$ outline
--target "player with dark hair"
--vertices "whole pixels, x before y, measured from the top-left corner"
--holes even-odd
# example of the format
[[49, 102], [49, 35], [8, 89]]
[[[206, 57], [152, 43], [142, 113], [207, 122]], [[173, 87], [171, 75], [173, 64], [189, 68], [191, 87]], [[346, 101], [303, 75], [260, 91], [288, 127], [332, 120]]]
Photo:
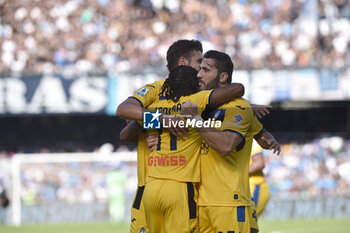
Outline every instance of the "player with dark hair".
[[199, 66], [202, 59], [202, 53], [203, 51], [201, 42], [197, 40], [179, 40], [175, 42], [168, 49], [166, 58], [167, 60], [167, 67], [169, 71], [171, 71], [175, 68], [180, 65], [186, 65], [191, 66], [196, 69], [199, 70]]
[[[145, 108], [159, 98], [159, 94], [161, 90], [164, 80], [160, 80], [153, 83], [145, 85], [138, 90], [134, 96], [130, 97], [118, 106], [116, 113], [117, 116], [127, 119], [138, 120], [142, 120], [144, 108]], [[178, 40], [173, 43], [169, 48], [167, 54], [167, 65], [169, 72], [178, 66], [184, 65], [192, 67], [198, 71], [202, 60], [202, 51], [203, 51], [201, 42], [196, 40]], [[236, 97], [241, 97], [245, 87], [241, 84], [236, 84]], [[174, 129], [173, 133], [175, 134], [182, 133]]]
[[229, 84], [232, 82], [232, 74], [234, 69], [234, 65], [232, 62], [230, 57], [226, 54], [218, 51], [212, 50], [210, 50], [204, 54], [204, 58], [207, 59], [211, 59], [212, 63], [208, 63], [207, 61], [200, 71], [200, 72], [204, 73], [210, 70], [206, 67], [208, 66], [213, 69], [214, 67], [217, 72], [217, 76], [209, 82], [205, 82], [205, 80], [206, 76], [204, 75], [199, 74], [201, 89], [207, 89], [205, 90], [216, 88], [219, 86], [220, 80], [220, 76], [221, 74], [225, 74], [225, 78], [224, 83]]
[[[147, 172], [147, 158], [151, 152], [146, 143], [146, 139], [147, 135], [144, 131], [140, 130], [140, 125], [136, 121], [132, 121], [120, 132], [120, 140], [127, 141], [137, 138], [138, 147], [137, 148], [137, 157], [138, 161], [137, 165], [138, 181], [138, 187], [131, 210], [131, 220], [130, 233], [142, 231], [148, 232], [146, 221], [144, 214], [143, 203], [142, 199], [145, 183], [145, 179]], [[119, 105], [116, 113], [117, 115], [126, 119], [142, 120], [143, 112], [150, 104], [159, 99], [159, 94], [161, 90], [164, 80], [160, 80], [142, 87], [132, 96]], [[199, 71], [199, 67], [202, 60], [202, 51], [203, 51], [201, 42], [196, 40], [178, 40], [171, 45], [167, 53], [167, 66], [169, 71], [173, 70], [176, 66], [185, 65], [190, 66]], [[240, 84], [236, 84], [235, 90], [233, 90], [233, 94], [236, 93], [235, 97], [239, 97], [243, 95], [244, 91], [244, 87]], [[176, 136], [184, 136], [186, 129], [174, 127], [169, 130]]]
[[177, 102], [183, 96], [187, 96], [199, 92], [199, 82], [197, 76], [198, 71], [191, 67], [186, 68], [182, 66], [178, 66], [177, 68], [173, 69], [173, 71], [169, 73], [169, 78], [166, 79], [162, 87], [159, 95], [163, 97], [168, 100], [172, 100], [173, 102]]
[[[138, 187], [131, 210], [131, 218], [130, 233], [149, 232], [146, 221], [142, 197], [145, 185], [145, 179], [147, 172], [146, 160], [151, 152], [146, 143], [146, 135], [145, 131], [140, 130], [140, 124], [135, 121], [131, 121], [120, 133], [120, 140], [125, 141], [130, 141], [137, 137], [137, 161]], [[198, 70], [202, 59], [202, 45], [200, 41], [192, 40], [178, 40], [170, 46], [167, 52], [167, 66], [169, 71], [180, 65], [188, 65]], [[156, 100], [157, 100], [163, 84], [165, 80], [160, 80], [153, 83], [145, 85], [138, 90], [133, 97], [130, 97], [119, 106], [116, 115], [128, 119], [134, 119], [128, 114], [135, 112], [142, 111], [142, 107], [147, 107]], [[181, 133], [181, 128], [176, 131]]]
[[[207, 109], [202, 116], [204, 119], [214, 117], [223, 121], [223, 124], [220, 130], [227, 135], [227, 141], [222, 143], [217, 140], [209, 140], [204, 131], [207, 129], [198, 129], [198, 131], [209, 146], [207, 150], [202, 150], [201, 163], [201, 181], [198, 187], [199, 198], [198, 202], [199, 206], [199, 224], [201, 232], [258, 232], [258, 226], [256, 220], [255, 208], [252, 204], [249, 188], [248, 173], [253, 137], [266, 148], [275, 150], [279, 153], [280, 147], [271, 134], [265, 131], [260, 123], [255, 117], [248, 101], [244, 99], [240, 98], [225, 104], [214, 110]], [[217, 51], [208, 51], [204, 56], [198, 76], [200, 81], [201, 89], [224, 87], [230, 83], [232, 78], [233, 66], [232, 60], [227, 54]], [[225, 147], [224, 144], [233, 145], [235, 147]]]
[[[214, 118], [224, 121], [220, 131], [212, 129], [196, 129], [206, 142], [202, 142], [201, 153], [201, 181], [198, 187], [199, 199], [199, 222], [200, 232], [257, 232], [258, 228], [255, 210], [249, 190], [248, 173], [250, 154], [253, 136], [266, 148], [273, 149], [279, 153], [280, 148], [273, 136], [263, 129], [261, 124], [254, 116], [249, 102], [243, 99], [238, 99], [216, 109], [210, 106], [203, 111], [202, 115], [203, 119]], [[204, 56], [198, 76], [201, 89], [208, 89], [227, 86], [232, 76], [233, 66], [231, 59], [227, 54], [216, 51], [208, 51]], [[185, 106], [184, 113], [189, 114], [198, 119], [196, 108], [198, 107], [194, 104]], [[154, 144], [149, 146], [154, 147]]]
[[[199, 158], [202, 138], [194, 128], [188, 128], [189, 133], [182, 138], [174, 137], [166, 127], [159, 130], [157, 148], [148, 156], [148, 171], [144, 193], [144, 203], [147, 221], [150, 232], [164, 232], [168, 233], [172, 232], [177, 233], [197, 232], [196, 196], [197, 196], [193, 183], [198, 183], [200, 180], [200, 167]], [[199, 112], [203, 111], [208, 104], [215, 106], [222, 104], [236, 96], [232, 91], [236, 89], [235, 84], [230, 84], [224, 87], [208, 91], [202, 91], [198, 92], [199, 86], [196, 69], [188, 66], [179, 66], [171, 71], [168, 78], [162, 86], [161, 98], [150, 105], [149, 110], [164, 112], [173, 116], [178, 115], [187, 104], [195, 103], [198, 107]]]

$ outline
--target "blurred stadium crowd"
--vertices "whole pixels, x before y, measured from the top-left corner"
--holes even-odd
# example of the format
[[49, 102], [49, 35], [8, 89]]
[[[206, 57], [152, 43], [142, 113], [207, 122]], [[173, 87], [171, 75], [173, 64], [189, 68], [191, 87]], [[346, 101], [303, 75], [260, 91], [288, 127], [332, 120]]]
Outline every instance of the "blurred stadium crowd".
[[[266, 167], [264, 171], [271, 190], [271, 194], [280, 198], [306, 198], [340, 196], [347, 196], [350, 192], [350, 140], [345, 140], [340, 137], [324, 137], [305, 143], [290, 143], [282, 145], [282, 152], [280, 157], [273, 154], [268, 151], [264, 151], [264, 155], [266, 163]], [[36, 165], [31, 164], [24, 165], [21, 175], [21, 180], [23, 189], [22, 194], [22, 199], [24, 204], [29, 205], [39, 204], [54, 201], [70, 203], [82, 203], [107, 202], [108, 198], [106, 175], [116, 168], [121, 169], [127, 178], [125, 185], [125, 196], [132, 199], [135, 190], [136, 182], [136, 162], [130, 162], [128, 163], [72, 163], [62, 164], [52, 163]], [[0, 174], [0, 180], [8, 180], [10, 166], [6, 166], [6, 161], [9, 162], [8, 156], [2, 153], [1, 160], [2, 168]], [[109, 144], [105, 144], [100, 148], [100, 152], [110, 152], [111, 148]], [[125, 151], [127, 147], [121, 147], [116, 151]]]
[[[136, 162], [69, 162], [65, 163], [44, 163], [40, 164], [24, 163], [21, 169], [21, 187], [22, 185], [21, 197], [23, 204], [30, 206], [33, 205], [44, 204], [52, 202], [61, 202], [70, 204], [81, 203], [105, 203], [109, 202], [110, 192], [108, 185], [108, 175], [114, 171], [121, 171], [122, 175], [119, 181], [123, 188], [125, 196], [132, 200], [137, 183]], [[10, 160], [4, 154], [0, 154], [0, 182], [6, 187], [10, 187]]]
[[302, 197], [306, 198], [310, 197], [331, 196], [347, 196], [350, 192], [350, 140], [345, 140], [340, 137], [324, 137], [326, 138], [315, 139], [310, 142], [302, 144], [298, 143], [283, 144], [282, 149], [281, 156], [278, 157], [267, 151], [265, 158], [266, 162], [265, 174], [267, 175], [267, 182], [269, 183], [272, 194], [282, 197], [286, 196], [299, 198]]
[[233, 57], [235, 65], [238, 69], [301, 67], [341, 67], [350, 65], [350, 2], [346, 0], [264, 0], [260, 1], [248, 0], [215, 0], [193, 1], [167, 0], [62, 0], [52, 1], [0, 0], [0, 43], [1, 55], [0, 70], [1, 74], [14, 72], [39, 73], [57, 72], [70, 75], [84, 72], [127, 71], [157, 66], [165, 70], [164, 59], [167, 48], [177, 38], [194, 38], [202, 41], [205, 50], [215, 49], [224, 51]]

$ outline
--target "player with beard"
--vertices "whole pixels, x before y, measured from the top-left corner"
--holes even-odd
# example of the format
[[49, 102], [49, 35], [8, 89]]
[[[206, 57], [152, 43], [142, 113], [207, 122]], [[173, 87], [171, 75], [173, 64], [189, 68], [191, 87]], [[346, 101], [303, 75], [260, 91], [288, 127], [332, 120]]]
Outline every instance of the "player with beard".
[[[210, 130], [201, 128], [197, 130], [205, 141], [202, 142], [201, 155], [201, 181], [198, 187], [199, 199], [199, 222], [200, 232], [258, 232], [257, 220], [254, 205], [251, 200], [249, 188], [248, 173], [250, 156], [253, 137], [265, 148], [271, 149], [275, 152], [279, 153], [280, 149], [279, 145], [272, 135], [265, 131], [260, 123], [254, 116], [249, 102], [241, 98], [224, 105], [216, 109], [209, 106], [202, 114], [202, 118], [215, 118], [223, 121], [220, 131], [212, 129]], [[229, 56], [223, 53], [216, 51], [208, 51], [204, 56], [198, 76], [201, 89], [210, 89], [219, 87], [223, 87], [231, 83], [233, 68], [233, 64]], [[183, 111], [195, 118], [199, 118], [196, 104], [189, 105]]]
[[[144, 213], [143, 201], [142, 200], [145, 182], [145, 178], [147, 173], [147, 166], [146, 162], [150, 153], [151, 153], [146, 144], [145, 138], [148, 134], [141, 130], [140, 124], [135, 121], [133, 121], [123, 129], [120, 135], [120, 140], [129, 141], [137, 138], [138, 147], [137, 152], [138, 161], [137, 165], [138, 169], [138, 187], [132, 207], [131, 212], [131, 223], [130, 232], [132, 233], [141, 231], [148, 232], [148, 230]], [[160, 80], [142, 87], [136, 92], [134, 96], [130, 97], [119, 106], [117, 111], [117, 115], [125, 118], [141, 120], [142, 112], [146, 108], [152, 103], [158, 99], [164, 80]], [[187, 65], [199, 70], [199, 66], [202, 60], [202, 46], [200, 42], [195, 40], [178, 40], [171, 45], [167, 53], [167, 66], [170, 71], [180, 65]], [[175, 127], [170, 129], [170, 130], [174, 136], [184, 136], [188, 130]], [[236, 98], [242, 96], [244, 88], [241, 84], [236, 84], [236, 88], [232, 92]], [[181, 121], [180, 119], [176, 119], [177, 121]]]
[[[147, 223], [150, 232], [182, 233], [193, 232], [198, 232], [197, 222], [196, 199], [196, 191], [193, 184], [200, 182], [200, 168], [199, 157], [202, 138], [194, 128], [188, 128], [188, 134], [181, 138], [172, 135], [168, 128], [160, 128], [158, 131], [158, 137], [157, 148], [148, 156], [146, 185], [144, 191], [144, 203]], [[235, 90], [235, 84], [230, 84], [224, 87], [213, 90], [199, 92], [199, 85], [196, 70], [188, 66], [179, 66], [170, 72], [162, 87], [158, 100], [151, 104], [148, 108], [163, 117], [159, 112], [165, 113], [169, 116], [173, 116], [180, 115], [181, 111], [189, 103], [194, 103], [198, 106], [200, 112], [204, 110], [205, 106], [210, 105], [217, 106], [231, 100], [235, 97], [233, 90]]]

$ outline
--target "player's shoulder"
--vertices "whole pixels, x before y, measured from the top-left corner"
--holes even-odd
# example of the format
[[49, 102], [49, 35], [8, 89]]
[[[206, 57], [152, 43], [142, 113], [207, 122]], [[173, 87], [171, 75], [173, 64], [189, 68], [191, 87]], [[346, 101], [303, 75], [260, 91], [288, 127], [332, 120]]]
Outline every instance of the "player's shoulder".
[[242, 110], [251, 109], [251, 105], [249, 101], [243, 98], [239, 98], [229, 102], [222, 106], [224, 108], [240, 108]]
[[152, 82], [154, 83], [149, 83], [144, 85], [143, 88], [152, 89], [160, 89], [164, 83], [166, 81], [164, 80], [158, 80], [156, 81]]
[[162, 87], [165, 81], [165, 79], [161, 79], [163, 80], [158, 80], [152, 83], [153, 84], [148, 84], [153, 86], [155, 86], [153, 87], [158, 88]]
[[200, 96], [209, 94], [213, 92], [213, 90], [202, 90], [192, 95], [193, 96]]
[[191, 101], [191, 100], [196, 99], [200, 99], [211, 94], [212, 90], [204, 90], [200, 91], [191, 95], [187, 96], [185, 96], [185, 98]]

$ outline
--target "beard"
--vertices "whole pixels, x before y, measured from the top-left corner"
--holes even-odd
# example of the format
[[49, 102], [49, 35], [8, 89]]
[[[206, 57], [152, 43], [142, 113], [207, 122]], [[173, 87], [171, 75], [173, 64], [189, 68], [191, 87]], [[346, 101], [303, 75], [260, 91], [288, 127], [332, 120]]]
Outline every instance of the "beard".
[[219, 83], [220, 75], [218, 74], [215, 78], [208, 83], [206, 84], [202, 82], [200, 83], [204, 84], [203, 89], [201, 87], [201, 90], [209, 90], [214, 89], [219, 87]]

